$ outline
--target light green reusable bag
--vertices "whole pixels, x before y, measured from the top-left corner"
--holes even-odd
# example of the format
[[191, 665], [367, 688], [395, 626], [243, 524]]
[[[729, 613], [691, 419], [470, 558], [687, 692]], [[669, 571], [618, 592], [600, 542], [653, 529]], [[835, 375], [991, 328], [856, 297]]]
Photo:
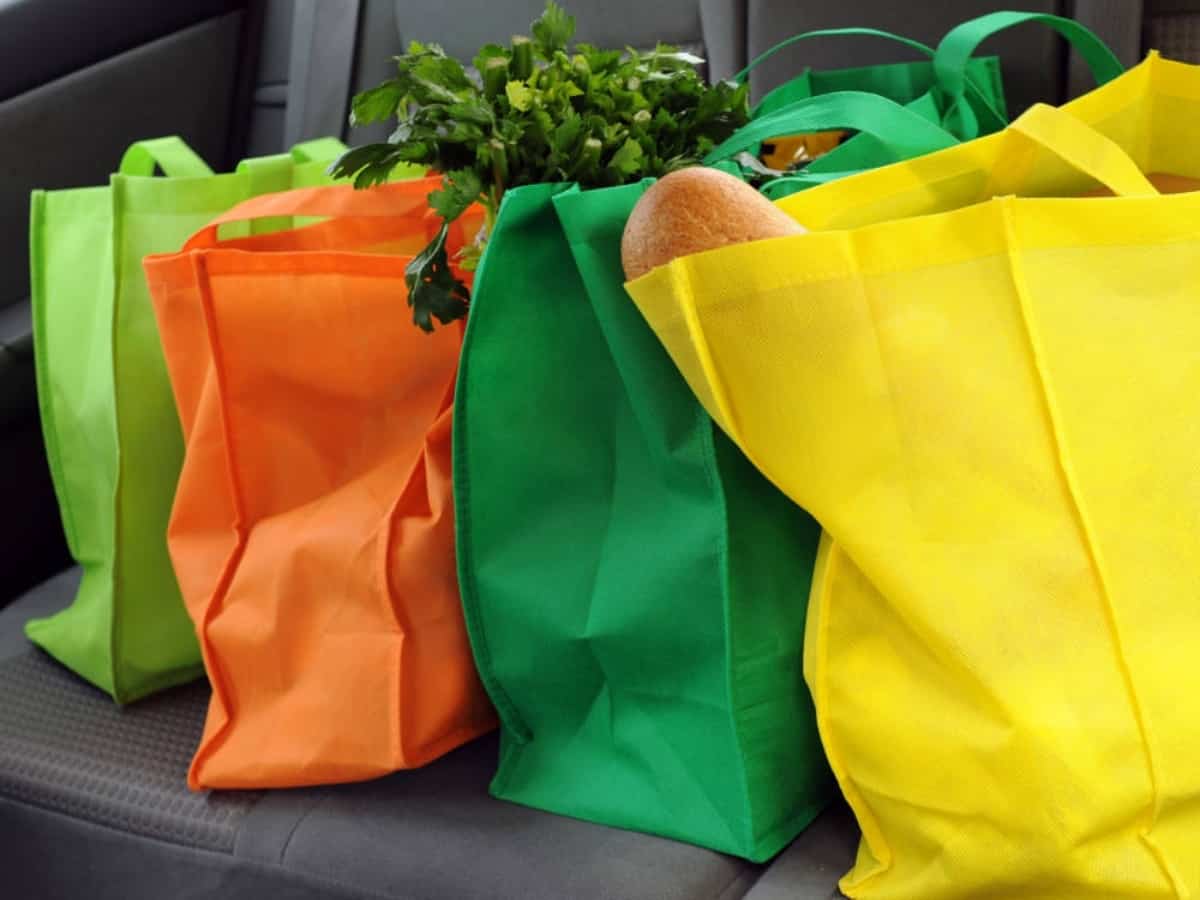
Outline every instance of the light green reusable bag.
[[[74, 604], [56, 615], [27, 623], [28, 638], [121, 704], [200, 676], [203, 669], [193, 626], [185, 611], [167, 551], [166, 531], [182, 459], [182, 437], [141, 264], [147, 254], [173, 251], [211, 219], [250, 196], [329, 182], [324, 167], [345, 149], [338, 140], [323, 139], [296, 146], [291, 153], [243, 161], [234, 173], [217, 175], [176, 136], [132, 144], [107, 186], [33, 193], [30, 236], [32, 294], [38, 391], [44, 437], [69, 549], [84, 573]], [[157, 166], [166, 177], [152, 177]], [[268, 231], [276, 222], [257, 225]]]

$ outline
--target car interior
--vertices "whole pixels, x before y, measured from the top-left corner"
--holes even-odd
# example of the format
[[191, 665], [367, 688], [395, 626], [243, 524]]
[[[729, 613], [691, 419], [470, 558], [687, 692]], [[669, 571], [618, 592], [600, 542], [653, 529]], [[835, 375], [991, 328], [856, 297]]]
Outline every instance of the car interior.
[[[210, 688], [203, 680], [121, 708], [29, 644], [23, 624], [69, 605], [80, 578], [68, 552], [43, 446], [34, 361], [28, 254], [30, 191], [105, 184], [127, 146], [140, 139], [178, 134], [216, 171], [228, 171], [242, 158], [277, 153], [308, 139], [334, 135], [353, 146], [387, 138], [385, 125], [349, 126], [350, 98], [388, 77], [391, 59], [413, 39], [436, 42], [465, 62], [486, 41], [506, 41], [540, 13], [542, 0], [35, 0], [0, 0], [0, 469], [6, 500], [0, 531], [6, 551], [0, 573], [0, 856], [4, 897], [114, 900], [373, 898], [377, 900], [564, 898], [607, 900], [820, 900], [839, 896], [837, 881], [853, 863], [859, 834], [848, 808], [835, 803], [775, 859], [761, 865], [660, 837], [607, 827], [495, 800], [487, 792], [499, 749], [495, 735], [475, 740], [425, 767], [359, 783], [268, 791], [189, 791], [184, 778], [203, 726]], [[702, 56], [708, 80], [728, 78], [785, 34], [866, 23], [934, 44], [954, 23], [1013, 3], [977, 0], [943, 3], [870, 0], [577, 0], [578, 37], [604, 47], [648, 47], [661, 40]], [[1200, 3], [1195, 0], [1020, 0], [1022, 9], [1072, 16], [1096, 32], [1130, 66], [1154, 46], [1166, 57], [1200, 64]], [[1086, 70], [1051, 30], [1019, 28], [987, 42], [982, 51], [1000, 57], [1012, 114], [1036, 102], [1062, 103], [1090, 88]], [[755, 98], [807, 68], [831, 69], [912, 59], [904, 49], [856, 37], [806, 42], [774, 56], [751, 76]]]

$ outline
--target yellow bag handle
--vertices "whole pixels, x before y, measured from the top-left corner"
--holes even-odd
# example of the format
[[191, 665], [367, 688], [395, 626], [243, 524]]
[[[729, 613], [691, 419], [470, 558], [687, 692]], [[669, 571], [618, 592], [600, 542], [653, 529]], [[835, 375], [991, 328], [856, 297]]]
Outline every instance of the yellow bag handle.
[[1040, 145], [1080, 172], [1088, 175], [1118, 196], [1157, 196], [1159, 192], [1137, 165], [1118, 144], [1064, 110], [1044, 104], [1036, 104], [1011, 124], [1009, 128]]

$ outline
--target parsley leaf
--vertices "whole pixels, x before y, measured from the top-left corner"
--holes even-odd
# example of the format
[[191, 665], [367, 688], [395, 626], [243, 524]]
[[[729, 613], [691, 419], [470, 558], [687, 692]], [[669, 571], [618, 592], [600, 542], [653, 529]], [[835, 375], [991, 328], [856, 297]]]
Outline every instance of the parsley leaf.
[[429, 207], [446, 222], [452, 222], [465, 212], [472, 204], [478, 201], [483, 190], [482, 182], [478, 174], [472, 169], [461, 169], [446, 173], [443, 178], [441, 190], [431, 192], [428, 197]]
[[505, 89], [507, 98], [513, 109], [523, 112], [529, 110], [533, 103], [534, 93], [523, 80], [513, 80], [508, 82]]
[[554, 52], [565, 48], [575, 32], [575, 18], [569, 15], [556, 3], [550, 0], [543, 15], [531, 25], [531, 31], [538, 50], [543, 57], [550, 57]]
[[465, 316], [468, 308], [469, 294], [464, 284], [455, 278], [449, 266], [446, 248], [448, 225], [444, 222], [435, 238], [405, 269], [405, 281], [409, 292], [408, 302], [413, 311], [413, 323], [428, 333], [434, 330], [433, 321], [435, 317], [444, 325]]
[[395, 113], [398, 104], [403, 95], [403, 89], [398, 80], [392, 79], [376, 87], [355, 96], [353, 100], [350, 118], [350, 124], [354, 126], [376, 122], [385, 121]]
[[640, 144], [631, 137], [624, 142], [614, 154], [609, 163], [610, 167], [614, 169], [622, 176], [633, 176], [641, 170], [642, 164], [643, 152]]

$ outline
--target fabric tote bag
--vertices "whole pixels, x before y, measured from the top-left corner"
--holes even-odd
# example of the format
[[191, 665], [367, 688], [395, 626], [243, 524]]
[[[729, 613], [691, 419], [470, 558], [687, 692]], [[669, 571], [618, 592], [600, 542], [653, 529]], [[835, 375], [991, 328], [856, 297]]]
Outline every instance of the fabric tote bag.
[[[935, 50], [918, 42], [871, 29], [837, 29], [798, 35], [765, 52], [751, 67], [793, 43], [813, 37], [861, 35], [892, 39], [931, 58], [926, 62], [829, 73], [812, 73], [780, 86], [763, 98], [756, 110], [754, 126], [756, 137], [782, 132], [776, 116], [795, 100], [844, 91], [869, 93], [904, 104], [907, 110], [939, 126], [958, 140], [967, 140], [1002, 129], [1008, 121], [998, 61], [993, 57], [976, 57], [976, 51], [986, 39], [1014, 27], [1043, 26], [1058, 32], [1078, 54], [1098, 84], [1103, 85], [1120, 75], [1125, 69], [1109, 47], [1091, 31], [1072, 19], [1041, 13], [997, 12], [966, 21], [949, 31]], [[878, 136], [880, 129], [857, 133], [792, 174], [768, 181], [761, 190], [773, 200], [860, 171], [885, 166], [918, 154], [897, 152], [907, 128], [899, 132], [892, 126], [882, 131], [886, 139]]]
[[462, 592], [477, 662], [503, 722], [501, 759], [491, 792], [506, 800], [609, 825], [654, 833], [761, 860], [777, 852], [825, 806], [833, 786], [820, 748], [801, 671], [803, 616], [819, 533], [814, 523], [760, 476], [710, 421], [623, 293], [619, 244], [625, 221], [645, 184], [584, 193], [569, 185], [537, 185], [508, 191], [476, 280], [455, 411], [455, 479]]
[[[829, 801], [831, 786], [800, 670], [804, 612], [819, 531], [813, 522], [753, 469], [704, 411], [623, 292], [620, 234], [646, 183], [590, 191], [566, 184], [533, 185], [507, 191], [475, 284], [456, 396], [455, 466], [460, 582], [477, 664], [502, 719], [502, 755], [492, 791], [501, 798], [597, 822], [668, 836], [760, 861], [780, 851]], [[775, 119], [803, 127], [836, 125], [865, 129], [898, 155], [926, 152], [955, 143], [936, 125], [884, 98], [843, 92], [792, 104]]]
[[38, 389], [45, 445], [70, 552], [84, 572], [74, 603], [56, 615], [27, 623], [29, 639], [122, 704], [201, 675], [200, 653], [168, 559], [165, 534], [182, 455], [182, 440], [140, 263], [145, 254], [176, 250], [192, 232], [216, 215], [254, 194], [328, 182], [324, 167], [344, 149], [338, 140], [327, 139], [299, 145], [288, 154], [244, 161], [235, 173], [217, 175], [176, 136], [132, 144], [108, 186], [33, 193], [31, 224], [31, 276]]
[[[441, 224], [428, 210], [426, 196], [439, 180], [419, 179], [356, 192], [350, 185], [292, 191], [247, 201], [196, 233], [178, 253], [147, 258], [145, 268], [184, 434], [185, 456], [168, 535], [171, 556], [214, 690], [204, 731], [188, 777], [192, 788], [264, 788], [361, 780], [421, 765], [495, 726], [494, 714], [477, 677], [463, 621], [456, 576], [451, 468], [451, 403], [462, 330], [445, 327], [430, 337], [411, 326], [404, 270]], [[302, 228], [230, 240], [218, 240], [218, 224], [292, 216], [325, 220]], [[450, 242], [461, 248], [464, 227], [455, 226]]]
[[[753, 108], [754, 119], [762, 119], [798, 101], [833, 93], [850, 92], [871, 93], [912, 109], [932, 121], [941, 125], [942, 110], [939, 104], [939, 74], [933, 66], [934, 49], [918, 41], [873, 28], [836, 28], [800, 33], [787, 38], [762, 53], [733, 78], [740, 82], [746, 80], [757, 67], [801, 43], [847, 37], [867, 37], [901, 44], [924, 58], [916, 61], [827, 70], [808, 69], [766, 93]], [[798, 154], [815, 157], [834, 154], [817, 169], [834, 173], [893, 161], [869, 134], [849, 138], [846, 129], [815, 133], [771, 136], [760, 146], [764, 161], [773, 168], [786, 168]], [[964, 62], [964, 78], [968, 101], [978, 108], [978, 115], [993, 131], [1007, 122], [1008, 117], [999, 58], [973, 56]]]
[[705, 406], [759, 468], [826, 528], [806, 624], [805, 666], [829, 760], [863, 830], [862, 849], [841, 890], [855, 898], [1186, 898], [1200, 892], [1200, 766], [1200, 709], [1190, 688], [1200, 677], [1200, 620], [1194, 610], [1200, 575], [1200, 440], [1200, 230], [1200, 162], [1200, 69], [1154, 58], [1063, 110], [1037, 106], [1001, 134], [789, 198], [780, 206], [816, 231], [799, 237], [740, 245], [675, 261], [628, 286], [638, 305]]

